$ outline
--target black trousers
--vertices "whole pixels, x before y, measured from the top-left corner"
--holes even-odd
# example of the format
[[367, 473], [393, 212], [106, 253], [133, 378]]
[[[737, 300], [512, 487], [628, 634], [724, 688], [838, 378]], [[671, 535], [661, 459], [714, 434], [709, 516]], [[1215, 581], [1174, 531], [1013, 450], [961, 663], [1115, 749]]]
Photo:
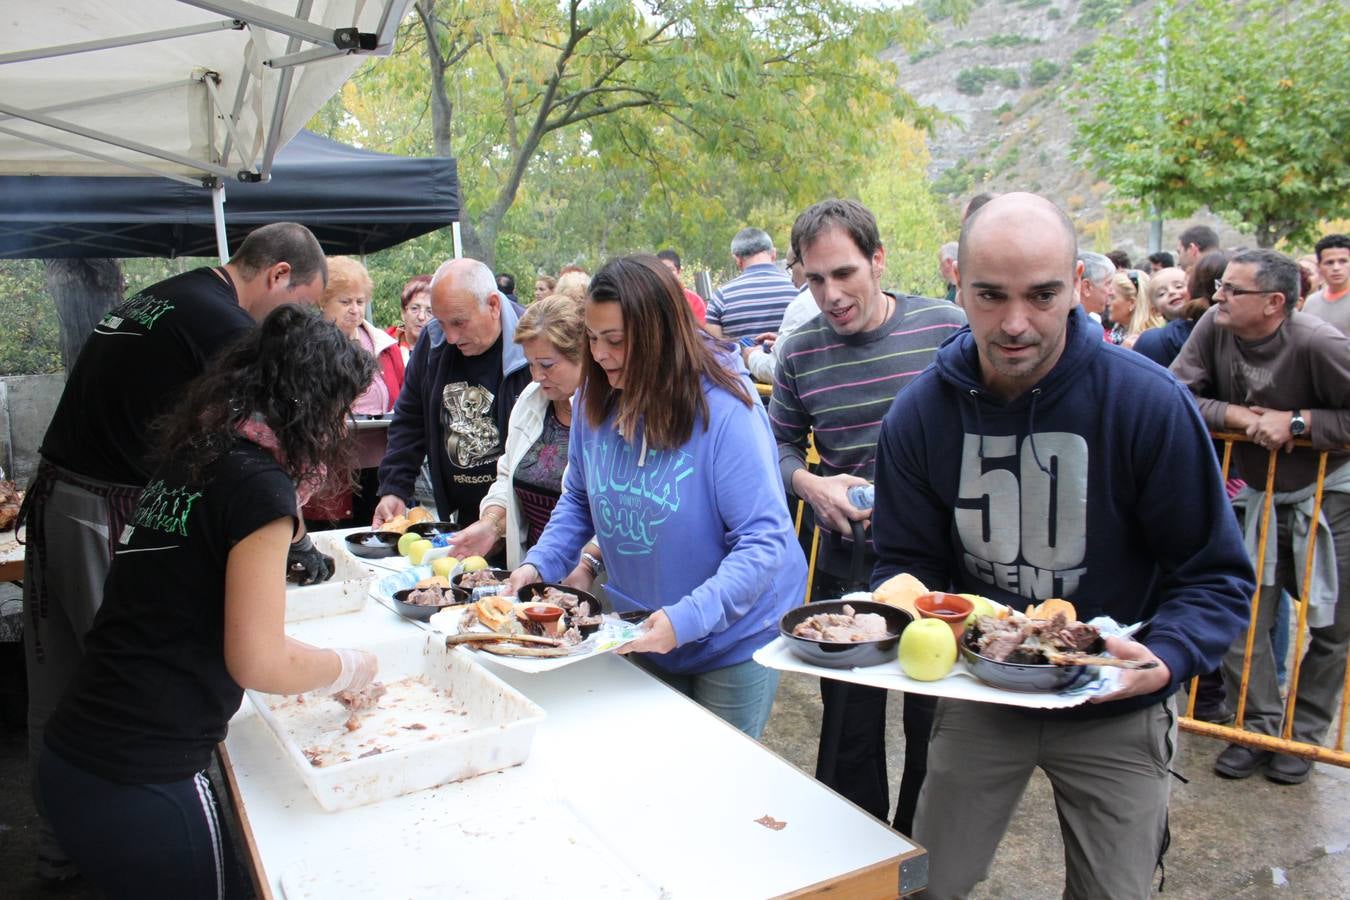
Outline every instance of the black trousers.
[[[885, 717], [888, 690], [821, 678], [823, 717], [815, 778], [876, 817], [886, 822], [891, 808], [885, 744]], [[904, 834], [911, 835], [917, 801], [927, 770], [928, 745], [937, 699], [925, 695], [905, 694], [902, 720], [905, 739], [905, 759], [892, 827]], [[818, 568], [813, 586], [812, 600], [834, 599], [859, 587]]]

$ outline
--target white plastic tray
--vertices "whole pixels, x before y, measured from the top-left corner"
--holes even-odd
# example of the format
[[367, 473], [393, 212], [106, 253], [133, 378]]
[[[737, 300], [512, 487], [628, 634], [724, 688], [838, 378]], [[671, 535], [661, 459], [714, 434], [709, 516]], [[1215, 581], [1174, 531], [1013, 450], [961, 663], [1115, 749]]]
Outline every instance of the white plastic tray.
[[[366, 648], [379, 657], [379, 680], [387, 683], [411, 676], [425, 676], [432, 685], [450, 694], [445, 708], [436, 713], [418, 712], [418, 722], [427, 726], [426, 730], [405, 730], [370, 712], [358, 734], [379, 735], [382, 753], [314, 768], [302, 751], [315, 740], [315, 710], [331, 711], [331, 726], [324, 725], [335, 738], [345, 734], [346, 713], [337, 702], [316, 692], [305, 695], [304, 708], [285, 698], [248, 691], [251, 701], [322, 808], [331, 811], [349, 808], [519, 765], [528, 757], [536, 728], [545, 715], [542, 709], [465, 655], [448, 651], [442, 639], [420, 633], [405, 639]], [[394, 711], [388, 716], [396, 724]]]
[[901, 670], [898, 659], [880, 665], [848, 669], [832, 669], [804, 662], [791, 649], [786, 639], [780, 635], [752, 655], [756, 662], [769, 668], [812, 675], [859, 684], [934, 696], [1043, 709], [1066, 708], [1081, 705], [1095, 697], [1110, 693], [1117, 688], [1120, 668], [1099, 667], [1097, 677], [1074, 689], [1057, 693], [1020, 692], [993, 687], [978, 679], [968, 668], [963, 660], [958, 660], [951, 674], [937, 681], [925, 682], [910, 678]]
[[315, 547], [335, 560], [335, 573], [327, 582], [305, 586], [289, 586], [286, 590], [286, 608], [285, 619], [288, 623], [326, 616], [340, 615], [360, 611], [364, 606], [375, 575], [361, 565], [341, 546], [341, 538], [326, 534], [314, 538]]

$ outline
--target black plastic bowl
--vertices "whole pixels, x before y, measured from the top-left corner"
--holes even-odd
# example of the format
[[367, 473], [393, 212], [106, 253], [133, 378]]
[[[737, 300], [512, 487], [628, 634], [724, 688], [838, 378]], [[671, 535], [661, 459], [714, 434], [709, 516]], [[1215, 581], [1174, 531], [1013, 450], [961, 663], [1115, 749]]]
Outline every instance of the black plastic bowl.
[[[824, 667], [841, 669], [877, 665], [895, 660], [901, 632], [911, 623], [912, 617], [905, 610], [875, 601], [849, 601], [836, 600], [811, 603], [796, 607], [783, 615], [780, 621], [780, 631], [795, 654], [806, 662]], [[843, 613], [843, 606], [850, 606], [855, 613], [873, 613], [881, 615], [886, 621], [890, 634], [882, 639], [847, 643], [815, 640], [794, 635], [792, 631], [800, 623], [814, 615], [830, 613]]]
[[442, 606], [426, 606], [410, 603], [406, 601], [407, 596], [417, 588], [412, 588], [397, 591], [392, 595], [396, 609], [399, 613], [407, 618], [423, 622], [427, 621], [436, 613], [449, 606], [466, 602], [463, 592], [443, 589], [443, 596], [446, 601]]
[[1096, 677], [1096, 667], [1082, 665], [1063, 665], [999, 662], [979, 654], [972, 643], [979, 637], [969, 630], [959, 643], [960, 651], [972, 673], [991, 686], [1008, 690], [1023, 692], [1059, 692], [1077, 687]]
[[[398, 554], [397, 544], [401, 536], [398, 532], [363, 531], [347, 535], [345, 539], [348, 550], [355, 556], [370, 559], [377, 559], [390, 557]], [[362, 542], [374, 537], [379, 541], [379, 545], [368, 545]]]
[[[452, 588], [464, 594], [467, 598], [471, 596], [473, 590], [460, 587], [460, 582], [464, 576], [471, 573], [461, 572], [450, 577], [450, 583]], [[504, 583], [508, 580], [511, 574], [510, 570], [496, 569], [488, 569], [499, 581]]]
[[429, 540], [439, 535], [448, 535], [456, 532], [460, 529], [455, 524], [446, 522], [419, 522], [408, 527], [407, 531]]

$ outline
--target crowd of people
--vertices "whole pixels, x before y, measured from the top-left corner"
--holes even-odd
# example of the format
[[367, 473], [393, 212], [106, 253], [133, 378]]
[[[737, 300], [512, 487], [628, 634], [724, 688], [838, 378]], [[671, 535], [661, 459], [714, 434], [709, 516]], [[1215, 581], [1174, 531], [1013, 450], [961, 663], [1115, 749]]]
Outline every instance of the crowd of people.
[[[1201, 675], [1213, 717], [1233, 716], [1252, 596], [1261, 587], [1244, 725], [1262, 734], [1280, 733], [1280, 611], [1302, 591], [1302, 559], [1315, 546], [1309, 641], [1292, 715], [1295, 738], [1319, 743], [1337, 711], [1350, 636], [1350, 416], [1350, 237], [1332, 233], [1318, 242], [1310, 266], [1270, 250], [1221, 250], [1215, 232], [1198, 225], [1137, 269], [1124, 254], [1080, 251], [1072, 221], [1044, 197], [1014, 194], [974, 198], [938, 260], [947, 295], [935, 299], [886, 287], [886, 248], [872, 212], [854, 200], [822, 200], [796, 217], [784, 262], [765, 230], [742, 228], [729, 245], [738, 274], [705, 299], [685, 285], [677, 251], [615, 257], [592, 275], [576, 266], [535, 278], [530, 305], [518, 302], [514, 278], [462, 257], [405, 282], [398, 321], [381, 330], [369, 318], [374, 283], [358, 260], [325, 256], [306, 228], [284, 223], [255, 230], [226, 265], [195, 270], [139, 291], [102, 320], [71, 371], [26, 508], [30, 750], [44, 831], [41, 865], [56, 875], [76, 866], [109, 893], [193, 895], [226, 890], [231, 871], [205, 766], [243, 691], [359, 690], [378, 674], [370, 653], [299, 645], [282, 630], [285, 583], [324, 580], [333, 570], [305, 527], [386, 523], [419, 501], [418, 476], [428, 480], [437, 519], [458, 524], [451, 551], [512, 569], [511, 589], [541, 580], [601, 591], [615, 611], [643, 613], [642, 635], [619, 652], [755, 739], [761, 737], [777, 691], [778, 675], [751, 658], [807, 593], [807, 564], [789, 510], [800, 499], [821, 535], [809, 597], [828, 600], [908, 572], [930, 588], [980, 594], [1019, 607], [1055, 596], [1073, 600], [1081, 616], [1147, 623], [1132, 639], [1110, 638], [1109, 652], [1152, 665], [1123, 673], [1116, 693], [1055, 714], [904, 694], [905, 765], [893, 805], [885, 752], [886, 691], [824, 679], [816, 778], [928, 848], [933, 897], [965, 896], [985, 874], [1033, 768], [1049, 775], [1065, 840], [1065, 896], [1145, 896], [1167, 845], [1168, 766], [1176, 747], [1177, 691]], [[1215, 761], [1219, 774], [1297, 784], [1309, 776], [1308, 760], [1233, 743]], [[1264, 572], [1253, 572], [1266, 462], [1281, 454]], [[1210, 430], [1246, 432], [1225, 485]], [[1319, 516], [1311, 507], [1320, 449], [1332, 449]], [[352, 416], [388, 419], [388, 432], [348, 428]], [[875, 504], [859, 507], [849, 489], [874, 484]]]

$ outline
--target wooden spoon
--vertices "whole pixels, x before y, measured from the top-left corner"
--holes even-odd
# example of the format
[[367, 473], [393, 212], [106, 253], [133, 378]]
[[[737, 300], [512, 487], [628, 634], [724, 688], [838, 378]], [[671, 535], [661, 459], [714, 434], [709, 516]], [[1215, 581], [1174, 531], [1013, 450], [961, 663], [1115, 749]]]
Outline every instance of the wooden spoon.
[[1148, 661], [1067, 653], [1058, 653], [1042, 650], [1043, 654], [1049, 663], [1055, 665], [1090, 665], [1112, 667], [1135, 670], [1151, 669], [1158, 667], [1159, 663], [1155, 660]]
[[465, 643], [492, 642], [512, 642], [534, 644], [539, 644], [551, 647], [561, 646], [560, 639], [523, 634], [506, 634], [475, 632], [467, 632], [446, 636], [446, 642], [447, 646]]

